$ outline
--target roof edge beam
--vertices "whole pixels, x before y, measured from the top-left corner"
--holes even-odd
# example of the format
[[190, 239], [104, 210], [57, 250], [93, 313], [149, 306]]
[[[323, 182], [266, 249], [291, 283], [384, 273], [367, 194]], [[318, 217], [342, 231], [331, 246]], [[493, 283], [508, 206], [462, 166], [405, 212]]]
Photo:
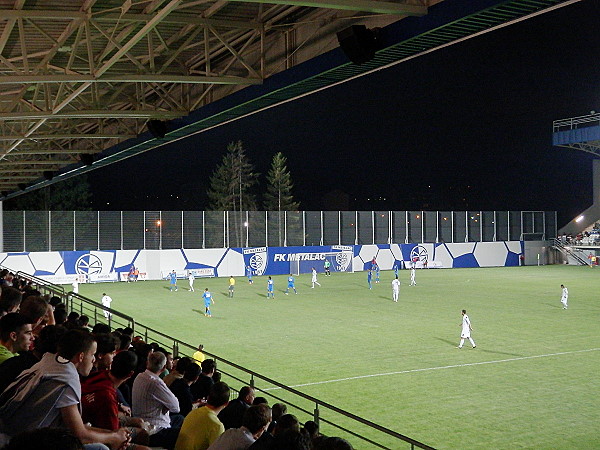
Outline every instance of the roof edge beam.
[[383, 1], [355, 0], [229, 0], [233, 2], [250, 3], [259, 3], [320, 8], [361, 12], [368, 12], [380, 14], [411, 16], [423, 16], [427, 14], [427, 6], [413, 5], [402, 3], [398, 3]]

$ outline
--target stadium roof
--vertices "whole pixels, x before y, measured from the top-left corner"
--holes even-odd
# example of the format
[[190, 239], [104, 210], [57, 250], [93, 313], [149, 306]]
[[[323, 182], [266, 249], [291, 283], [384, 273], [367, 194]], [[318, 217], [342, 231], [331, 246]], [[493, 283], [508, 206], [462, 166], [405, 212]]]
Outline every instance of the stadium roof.
[[[494, 29], [579, 0], [423, 0], [385, 1], [349, 0], [159, 0], [137, 1], [52, 0], [28, 3], [23, 0], [0, 0], [0, 194], [6, 199], [121, 160], [316, 91], [395, 64]], [[371, 61], [359, 65], [350, 62], [338, 45], [336, 33], [358, 23], [380, 29], [381, 48]], [[153, 133], [146, 131], [149, 120], [154, 126]]]

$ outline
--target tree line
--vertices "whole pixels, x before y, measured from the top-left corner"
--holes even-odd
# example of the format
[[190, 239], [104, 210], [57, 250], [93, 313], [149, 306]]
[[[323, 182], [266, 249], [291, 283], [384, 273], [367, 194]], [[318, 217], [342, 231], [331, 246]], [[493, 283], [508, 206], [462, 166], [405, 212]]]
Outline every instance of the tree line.
[[[260, 209], [256, 193], [259, 187], [259, 176], [247, 155], [241, 140], [229, 144], [221, 163], [217, 166], [210, 179], [210, 187], [207, 193], [209, 201], [208, 209], [215, 210], [243, 211]], [[287, 167], [287, 158], [279, 151], [273, 157], [271, 165], [266, 177], [266, 187], [262, 200], [262, 208], [267, 211], [291, 211], [299, 209], [299, 203], [294, 198], [292, 193], [293, 185], [291, 175]]]

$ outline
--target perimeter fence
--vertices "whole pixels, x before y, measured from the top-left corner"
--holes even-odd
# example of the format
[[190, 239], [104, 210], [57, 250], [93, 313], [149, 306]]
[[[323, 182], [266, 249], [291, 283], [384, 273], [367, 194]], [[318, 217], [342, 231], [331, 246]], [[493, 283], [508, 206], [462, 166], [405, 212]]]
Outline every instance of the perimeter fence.
[[174, 249], [286, 246], [357, 245], [418, 242], [422, 243], [535, 240], [544, 240], [557, 236], [556, 211], [241, 211], [3, 211], [2, 216], [3, 232], [0, 243], [0, 252], [22, 252], [97, 250]]

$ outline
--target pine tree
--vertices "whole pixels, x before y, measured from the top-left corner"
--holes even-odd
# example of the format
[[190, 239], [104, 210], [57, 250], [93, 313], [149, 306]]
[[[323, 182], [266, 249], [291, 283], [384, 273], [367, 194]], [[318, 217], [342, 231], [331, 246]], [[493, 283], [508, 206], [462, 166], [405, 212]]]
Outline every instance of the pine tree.
[[[287, 168], [287, 158], [279, 151], [273, 158], [271, 168], [268, 173], [267, 178], [267, 189], [264, 196], [264, 208], [268, 211], [277, 211], [278, 237], [278, 245], [288, 245], [283, 236], [283, 226], [285, 211], [299, 210], [299, 203], [294, 200], [292, 193], [293, 184], [290, 173]], [[288, 230], [298, 225], [293, 219], [287, 221]]]
[[234, 223], [233, 229], [237, 242], [237, 246], [243, 246], [244, 227], [245, 217], [243, 211], [256, 210], [257, 204], [253, 189], [257, 183], [258, 174], [254, 172], [254, 167], [246, 156], [242, 141], [230, 143], [221, 163], [215, 170], [210, 180], [210, 188], [207, 193], [209, 200], [209, 209], [217, 211], [233, 211], [233, 218], [230, 216], [230, 226]]
[[267, 178], [268, 185], [264, 198], [264, 209], [270, 211], [293, 211], [299, 209], [299, 202], [295, 201], [292, 193], [293, 185], [290, 173], [287, 168], [287, 158], [279, 151], [273, 158], [271, 168], [268, 173]]

